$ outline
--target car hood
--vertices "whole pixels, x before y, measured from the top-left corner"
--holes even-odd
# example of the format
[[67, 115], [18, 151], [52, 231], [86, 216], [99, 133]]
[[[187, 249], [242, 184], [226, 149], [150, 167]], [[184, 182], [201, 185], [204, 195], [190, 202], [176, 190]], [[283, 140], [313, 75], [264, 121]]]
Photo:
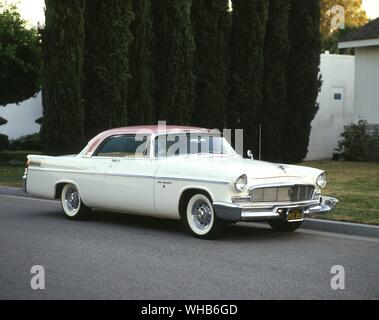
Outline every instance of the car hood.
[[321, 170], [303, 166], [290, 165], [247, 159], [237, 156], [187, 156], [185, 157], [175, 157], [166, 159], [168, 166], [164, 166], [169, 172], [174, 173], [173, 168], [180, 168], [181, 174], [187, 173], [191, 178], [203, 178], [207, 177], [217, 179], [226, 180], [233, 183], [237, 178], [243, 174], [247, 175], [250, 184], [256, 184], [274, 182], [305, 182], [314, 184], [318, 175], [323, 171]]
[[241, 169], [246, 172], [247, 176], [252, 179], [271, 178], [293, 177], [298, 178], [305, 176], [303, 173], [298, 171], [294, 168], [286, 165], [256, 160], [244, 159], [241, 162]]

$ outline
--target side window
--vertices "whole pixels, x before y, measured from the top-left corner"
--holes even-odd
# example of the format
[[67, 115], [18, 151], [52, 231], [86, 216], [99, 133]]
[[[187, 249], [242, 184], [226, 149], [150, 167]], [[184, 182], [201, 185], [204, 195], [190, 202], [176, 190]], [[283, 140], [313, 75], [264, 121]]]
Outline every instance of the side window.
[[140, 158], [148, 156], [149, 138], [148, 136], [136, 135], [123, 135], [109, 138], [106, 142], [101, 145], [99, 149], [94, 156], [109, 157], [132, 157]]
[[187, 154], [188, 134], [176, 134], [174, 135], [162, 135], [155, 138], [155, 157], [160, 157], [175, 156], [183, 154]]

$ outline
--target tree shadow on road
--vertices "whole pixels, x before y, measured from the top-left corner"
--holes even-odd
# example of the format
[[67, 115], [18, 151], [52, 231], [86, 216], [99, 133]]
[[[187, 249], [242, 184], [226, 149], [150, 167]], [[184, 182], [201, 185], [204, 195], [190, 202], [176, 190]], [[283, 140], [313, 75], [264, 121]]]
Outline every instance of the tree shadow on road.
[[[184, 237], [193, 237], [187, 231], [182, 222], [178, 220], [166, 219], [144, 216], [129, 214], [112, 213], [103, 211], [93, 211], [88, 221], [115, 225], [131, 227], [135, 229], [147, 230], [150, 232], [148, 233], [155, 232], [159, 233], [164, 232], [174, 233]], [[289, 240], [297, 237], [296, 232], [288, 233], [273, 231], [267, 224], [261, 223], [240, 223], [228, 225], [225, 229], [225, 231], [218, 240], [239, 241], [244, 240], [265, 241], [269, 239], [273, 239], [277, 240], [283, 238]]]
[[[54, 211], [50, 211], [39, 212], [34, 215], [49, 217], [49, 219], [58, 219], [67, 223], [73, 223], [77, 225], [85, 225], [96, 224], [97, 228], [102, 226], [100, 225], [116, 227], [118, 230], [126, 227], [137, 232], [151, 235], [160, 234], [174, 235], [183, 238], [187, 238], [194, 239], [186, 229], [181, 221], [177, 220], [167, 219], [131, 214], [126, 214], [109, 212], [97, 210], [93, 210], [85, 220], [79, 221], [71, 221], [65, 218], [62, 212]], [[295, 232], [289, 232], [289, 233], [274, 231], [265, 223], [238, 223], [229, 225], [225, 229], [225, 231], [217, 241], [255, 241], [289, 241], [301, 235]]]

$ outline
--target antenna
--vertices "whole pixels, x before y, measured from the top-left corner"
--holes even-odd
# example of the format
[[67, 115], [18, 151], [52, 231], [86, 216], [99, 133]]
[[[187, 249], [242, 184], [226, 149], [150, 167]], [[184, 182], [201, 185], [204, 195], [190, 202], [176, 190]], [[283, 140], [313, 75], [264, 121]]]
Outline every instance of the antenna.
[[261, 160], [261, 152], [262, 136], [262, 125], [260, 122], [259, 127], [259, 152], [258, 159]]

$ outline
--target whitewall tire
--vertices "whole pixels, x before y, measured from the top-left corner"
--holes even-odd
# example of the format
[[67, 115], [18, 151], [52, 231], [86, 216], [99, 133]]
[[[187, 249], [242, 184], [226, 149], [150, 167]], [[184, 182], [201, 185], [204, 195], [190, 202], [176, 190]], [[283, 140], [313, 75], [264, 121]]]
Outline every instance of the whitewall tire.
[[223, 229], [224, 224], [221, 220], [217, 218], [211, 201], [209, 197], [202, 193], [198, 193], [191, 196], [189, 200], [186, 207], [185, 217], [189, 231], [196, 237], [199, 238], [210, 239], [219, 236]]
[[63, 211], [67, 218], [74, 220], [79, 220], [85, 218], [86, 214], [91, 210], [84, 205], [80, 196], [78, 189], [75, 185], [71, 184], [67, 184], [62, 188], [61, 199], [61, 203]]

